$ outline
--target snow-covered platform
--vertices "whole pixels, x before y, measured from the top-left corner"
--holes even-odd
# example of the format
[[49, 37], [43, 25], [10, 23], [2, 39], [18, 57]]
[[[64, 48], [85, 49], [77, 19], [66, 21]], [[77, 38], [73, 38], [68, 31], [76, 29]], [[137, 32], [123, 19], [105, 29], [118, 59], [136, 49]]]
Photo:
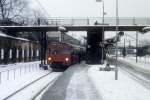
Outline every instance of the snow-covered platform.
[[59, 77], [56, 81], [45, 93], [41, 99], [42, 100], [102, 100], [100, 96], [97, 93], [96, 89], [93, 84], [91, 80], [88, 76], [88, 72], [89, 66], [83, 63], [82, 64], [78, 64], [70, 67], [67, 71], [64, 72], [62, 76]]
[[49, 88], [42, 97], [41, 100], [149, 100], [150, 96], [150, 90], [144, 87], [136, 81], [134, 80], [129, 76], [123, 70], [119, 69], [119, 75], [118, 80], [115, 80], [115, 72], [113, 71], [100, 71], [100, 67], [105, 67], [102, 65], [88, 65], [83, 63], [81, 64], [75, 65], [70, 67], [68, 70], [64, 72], [62, 76], [59, 77], [54, 84], [50, 87]]
[[92, 79], [93, 83], [95, 86], [100, 96], [101, 94], [102, 100], [149, 100], [150, 96], [150, 90], [146, 88], [136, 81], [132, 79], [136, 78], [135, 77], [128, 74], [123, 70], [122, 71], [119, 67], [118, 80], [115, 80], [115, 73], [113, 71], [107, 72], [109, 71], [99, 71], [99, 67], [102, 65], [93, 65], [89, 68], [88, 73], [89, 77]]

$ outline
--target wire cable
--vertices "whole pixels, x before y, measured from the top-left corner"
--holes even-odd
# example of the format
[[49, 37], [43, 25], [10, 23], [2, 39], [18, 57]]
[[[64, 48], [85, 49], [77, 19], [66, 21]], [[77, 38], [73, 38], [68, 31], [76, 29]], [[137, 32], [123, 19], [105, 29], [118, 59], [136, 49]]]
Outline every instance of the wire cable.
[[35, 0], [41, 8], [47, 15], [48, 16], [50, 17], [49, 13], [47, 11], [44, 6], [43, 6], [39, 0]]

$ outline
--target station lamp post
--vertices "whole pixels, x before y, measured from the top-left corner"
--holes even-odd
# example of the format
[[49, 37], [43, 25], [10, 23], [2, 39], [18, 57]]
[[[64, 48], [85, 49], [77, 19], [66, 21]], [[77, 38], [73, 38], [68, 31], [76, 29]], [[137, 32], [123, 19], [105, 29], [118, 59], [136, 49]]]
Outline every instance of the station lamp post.
[[[118, 43], [116, 41], [116, 62], [115, 75], [115, 80], [118, 80], [118, 67], [117, 63], [118, 57]], [[116, 37], [118, 33], [118, 31], [119, 20], [118, 11], [118, 0], [116, 0]]]
[[102, 17], [103, 15], [102, 20], [103, 29], [102, 32], [102, 58], [101, 62], [103, 63], [104, 59], [103, 55], [104, 57], [104, 51], [103, 46], [104, 48], [103, 44], [104, 40], [104, 17], [106, 14], [104, 10], [104, 0], [96, 0], [96, 2], [102, 2], [103, 4], [103, 12]]
[[138, 32], [136, 32], [136, 64], [138, 61]]

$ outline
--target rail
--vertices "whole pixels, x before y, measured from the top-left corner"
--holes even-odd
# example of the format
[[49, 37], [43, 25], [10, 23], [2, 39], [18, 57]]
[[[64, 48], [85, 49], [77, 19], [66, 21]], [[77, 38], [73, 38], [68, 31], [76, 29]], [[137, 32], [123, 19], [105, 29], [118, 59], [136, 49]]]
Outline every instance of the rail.
[[[18, 93], [22, 91], [33, 84], [45, 77], [51, 74], [53, 72], [49, 72], [49, 73], [42, 76], [28, 84], [21, 88], [11, 94], [4, 98], [2, 99], [4, 100], [8, 100], [9, 99]], [[52, 82], [53, 82], [53, 81], [52, 80]]]

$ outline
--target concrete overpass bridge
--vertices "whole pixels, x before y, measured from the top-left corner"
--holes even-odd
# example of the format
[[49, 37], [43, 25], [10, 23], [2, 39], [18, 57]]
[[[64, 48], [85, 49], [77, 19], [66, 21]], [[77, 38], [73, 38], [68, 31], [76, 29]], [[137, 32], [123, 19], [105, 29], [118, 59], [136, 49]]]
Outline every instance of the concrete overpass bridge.
[[[23, 26], [0, 26], [0, 29], [9, 32], [31, 32], [33, 31], [42, 32], [43, 34], [43, 43], [46, 43], [46, 32], [49, 31], [58, 31], [58, 27], [61, 26], [65, 27], [67, 31], [87, 31], [87, 59], [87, 63], [101, 63], [102, 55], [105, 53], [102, 53], [103, 48], [99, 45], [102, 41], [104, 37], [104, 32], [102, 31], [116, 31], [116, 19], [114, 18], [105, 18], [104, 24], [100, 23], [102, 22], [102, 18], [51, 18], [47, 19], [41, 18], [36, 20], [28, 19], [23, 19], [22, 22]], [[143, 32], [143, 28], [150, 26], [150, 18], [119, 18], [118, 21], [119, 19], [118, 31], [136, 31]], [[45, 50], [42, 50], [46, 52], [46, 46], [41, 47]]]
[[[43, 25], [60, 26], [71, 26], [75, 25], [77, 26], [79, 25], [84, 26], [91, 25], [95, 25], [95, 22], [97, 22], [97, 23], [102, 25], [103, 19], [103, 17], [51, 17], [49, 18], [39, 18], [35, 19], [31, 18], [23, 18], [19, 20], [13, 20], [16, 22], [21, 23], [25, 25]], [[148, 17], [119, 17], [118, 19], [119, 25], [125, 25], [129, 26], [136, 25], [150, 25], [150, 18]], [[114, 17], [104, 17], [104, 21], [105, 25], [116, 25], [116, 18]]]

